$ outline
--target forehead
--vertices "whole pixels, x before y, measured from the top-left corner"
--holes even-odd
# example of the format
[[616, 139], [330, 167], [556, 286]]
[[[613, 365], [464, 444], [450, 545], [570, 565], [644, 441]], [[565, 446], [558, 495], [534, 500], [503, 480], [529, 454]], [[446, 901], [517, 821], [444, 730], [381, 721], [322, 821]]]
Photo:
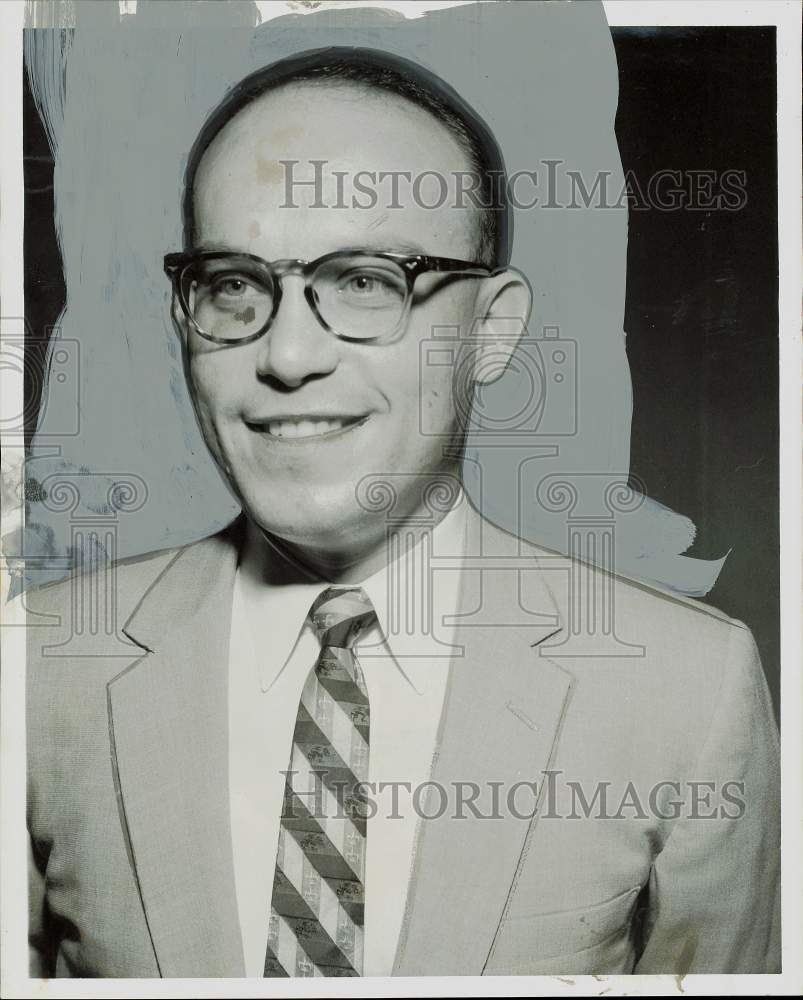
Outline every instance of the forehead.
[[317, 82], [287, 85], [252, 102], [225, 125], [202, 157], [194, 183], [194, 215], [199, 244], [232, 246], [267, 256], [315, 256], [343, 246], [404, 244], [432, 253], [460, 257], [472, 254], [476, 243], [477, 211], [459, 189], [469, 185], [464, 176], [471, 168], [466, 151], [451, 131], [429, 113], [396, 95], [350, 83]]

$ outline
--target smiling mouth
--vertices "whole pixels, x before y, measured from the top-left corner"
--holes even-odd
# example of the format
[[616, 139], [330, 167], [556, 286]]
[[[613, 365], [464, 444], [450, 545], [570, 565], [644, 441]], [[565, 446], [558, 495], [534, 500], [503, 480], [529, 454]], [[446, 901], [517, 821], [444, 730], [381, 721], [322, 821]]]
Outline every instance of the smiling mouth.
[[291, 443], [332, 438], [343, 434], [365, 423], [370, 415], [336, 417], [323, 417], [286, 418], [256, 423], [245, 421], [250, 429], [261, 433], [274, 440]]

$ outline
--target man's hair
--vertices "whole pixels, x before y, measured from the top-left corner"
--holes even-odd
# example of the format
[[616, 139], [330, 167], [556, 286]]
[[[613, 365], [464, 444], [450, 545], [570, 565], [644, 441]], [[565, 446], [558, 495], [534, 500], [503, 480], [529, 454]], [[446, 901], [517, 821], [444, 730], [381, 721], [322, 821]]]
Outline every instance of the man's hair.
[[206, 120], [190, 152], [186, 168], [182, 209], [185, 247], [193, 247], [195, 239], [193, 195], [196, 174], [204, 154], [216, 136], [232, 118], [257, 99], [287, 84], [310, 82], [341, 82], [381, 90], [399, 97], [426, 111], [452, 134], [466, 154], [471, 172], [477, 178], [476, 188], [465, 192], [464, 204], [474, 203], [479, 214], [477, 260], [492, 266], [505, 266], [509, 261], [512, 242], [512, 218], [505, 194], [506, 175], [503, 157], [491, 130], [469, 105], [445, 82], [413, 62], [375, 49], [334, 47], [309, 51], [276, 62], [253, 73], [231, 88]]

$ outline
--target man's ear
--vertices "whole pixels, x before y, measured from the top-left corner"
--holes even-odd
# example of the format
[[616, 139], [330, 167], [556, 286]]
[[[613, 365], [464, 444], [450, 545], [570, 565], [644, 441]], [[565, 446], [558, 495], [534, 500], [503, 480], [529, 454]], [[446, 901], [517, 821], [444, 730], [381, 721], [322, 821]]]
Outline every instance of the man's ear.
[[485, 280], [477, 299], [478, 314], [471, 337], [479, 341], [474, 369], [474, 381], [485, 384], [496, 381], [504, 372], [519, 341], [525, 333], [532, 306], [533, 297], [531, 288], [525, 276], [513, 268], [508, 268]]

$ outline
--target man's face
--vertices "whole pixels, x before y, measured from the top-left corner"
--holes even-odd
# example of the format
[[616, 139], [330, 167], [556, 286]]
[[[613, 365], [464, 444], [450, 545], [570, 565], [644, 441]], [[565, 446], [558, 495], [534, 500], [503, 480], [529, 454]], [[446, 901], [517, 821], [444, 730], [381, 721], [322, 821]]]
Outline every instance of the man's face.
[[[421, 365], [420, 346], [439, 325], [471, 329], [480, 279], [446, 281], [433, 275], [422, 275], [415, 289], [436, 290], [412, 308], [405, 335], [388, 345], [342, 341], [322, 327], [305, 301], [301, 276], [284, 277], [281, 307], [269, 331], [257, 341], [241, 345], [217, 345], [187, 330], [188, 375], [205, 441], [254, 520], [263, 528], [292, 543], [327, 553], [364, 545], [367, 534], [383, 532], [381, 517], [367, 518], [356, 497], [356, 487], [365, 476], [402, 473], [431, 474], [455, 470], [454, 459], [443, 459], [444, 445], [459, 433], [450, 366]], [[477, 251], [475, 209], [454, 207], [454, 172], [468, 169], [467, 157], [453, 136], [432, 117], [398, 98], [351, 86], [296, 85], [264, 96], [231, 120], [205, 153], [194, 184], [197, 248], [248, 252], [269, 261], [286, 258], [310, 260], [336, 250], [362, 248], [475, 260]], [[351, 177], [363, 171], [437, 172], [449, 180], [450, 198], [437, 211], [421, 205], [435, 201], [438, 189], [423, 187], [417, 200], [409, 184], [401, 183], [394, 209], [389, 184], [377, 184], [378, 202], [374, 208], [351, 207]], [[288, 208], [287, 171], [281, 160], [295, 160], [294, 179], [312, 179], [312, 160], [325, 160], [322, 190], [296, 185]], [[393, 478], [400, 499], [392, 516], [411, 513], [421, 486]], [[349, 423], [335, 433], [324, 422], [336, 417]], [[345, 193], [338, 198], [336, 171], [345, 172]]]

